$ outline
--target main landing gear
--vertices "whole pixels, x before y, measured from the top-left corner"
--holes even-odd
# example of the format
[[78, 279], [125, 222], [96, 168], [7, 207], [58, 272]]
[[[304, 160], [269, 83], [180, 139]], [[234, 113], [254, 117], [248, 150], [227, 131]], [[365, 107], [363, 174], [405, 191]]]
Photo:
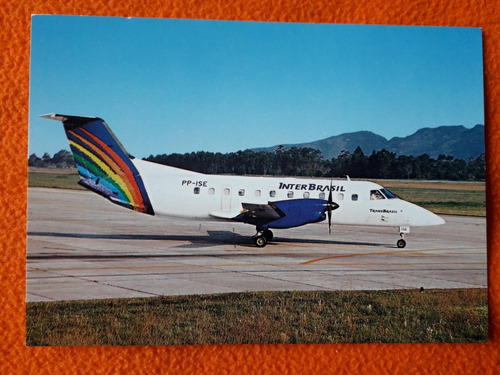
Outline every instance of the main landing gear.
[[257, 247], [265, 247], [269, 241], [273, 240], [273, 233], [272, 231], [268, 229], [258, 231], [252, 238], [254, 243]]

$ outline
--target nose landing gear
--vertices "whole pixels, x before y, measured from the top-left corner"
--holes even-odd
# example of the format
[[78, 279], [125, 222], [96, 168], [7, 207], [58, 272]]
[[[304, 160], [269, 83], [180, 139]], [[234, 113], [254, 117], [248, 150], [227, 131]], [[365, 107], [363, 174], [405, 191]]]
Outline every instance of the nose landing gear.
[[404, 239], [404, 235], [405, 234], [401, 233], [400, 234], [402, 238], [397, 241], [397, 247], [400, 248], [404, 248], [406, 245], [406, 241]]
[[404, 239], [404, 235], [408, 233], [410, 233], [410, 227], [408, 226], [401, 226], [400, 229], [400, 234], [401, 238], [396, 243], [398, 248], [403, 248], [406, 246], [406, 242]]

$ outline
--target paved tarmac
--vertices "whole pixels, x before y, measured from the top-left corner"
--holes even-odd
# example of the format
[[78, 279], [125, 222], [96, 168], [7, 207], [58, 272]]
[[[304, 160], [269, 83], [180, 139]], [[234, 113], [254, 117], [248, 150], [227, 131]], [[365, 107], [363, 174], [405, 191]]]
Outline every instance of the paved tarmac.
[[487, 288], [486, 218], [443, 216], [447, 223], [442, 226], [412, 229], [412, 233], [406, 236], [407, 247], [399, 250], [395, 244], [399, 236], [397, 228], [335, 226], [330, 237], [326, 224], [322, 223], [284, 230], [275, 230], [275, 240], [263, 248], [256, 248], [250, 240], [255, 231], [252, 226], [239, 223], [157, 218], [141, 214], [119, 207], [90, 192], [52, 189], [30, 188], [28, 194], [27, 279], [27, 301], [80, 300], [254, 291], [275, 290], [376, 290], [424, 288]]

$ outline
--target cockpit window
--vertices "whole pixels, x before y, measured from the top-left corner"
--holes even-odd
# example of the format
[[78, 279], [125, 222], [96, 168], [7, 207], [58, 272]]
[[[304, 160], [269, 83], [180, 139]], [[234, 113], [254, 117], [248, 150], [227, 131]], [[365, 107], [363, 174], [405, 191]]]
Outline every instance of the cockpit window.
[[381, 188], [382, 193], [389, 199], [391, 199], [398, 198], [398, 197], [387, 189], [383, 188], [382, 190]]
[[370, 193], [370, 199], [373, 200], [378, 200], [385, 199], [385, 197], [382, 193], [381, 191], [377, 190], [371, 190]]

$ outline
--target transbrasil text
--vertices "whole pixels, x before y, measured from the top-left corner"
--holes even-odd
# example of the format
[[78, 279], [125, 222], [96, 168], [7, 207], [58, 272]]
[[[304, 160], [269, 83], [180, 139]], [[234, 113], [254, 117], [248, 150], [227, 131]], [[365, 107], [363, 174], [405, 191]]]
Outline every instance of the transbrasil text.
[[374, 209], [370, 208], [370, 213], [382, 213], [393, 214], [397, 214], [397, 210], [381, 209]]

